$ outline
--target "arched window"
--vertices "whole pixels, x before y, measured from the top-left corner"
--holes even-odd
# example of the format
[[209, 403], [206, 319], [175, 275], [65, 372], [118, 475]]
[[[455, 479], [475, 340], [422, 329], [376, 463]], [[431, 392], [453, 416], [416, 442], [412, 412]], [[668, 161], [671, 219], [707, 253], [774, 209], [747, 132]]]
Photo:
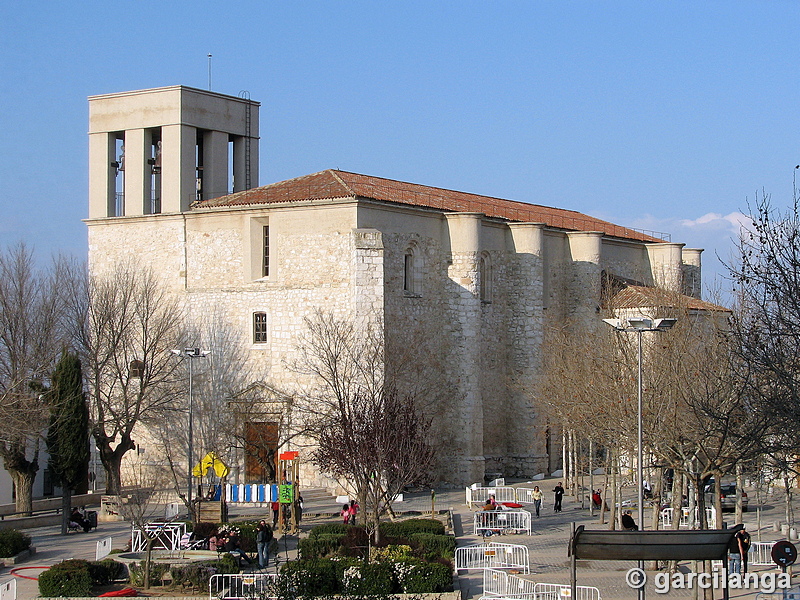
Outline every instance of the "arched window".
[[491, 303], [492, 299], [492, 275], [492, 268], [490, 258], [488, 254], [482, 254], [480, 258], [479, 267], [479, 292], [481, 302], [487, 303]]
[[403, 261], [403, 291], [404, 295], [418, 297], [421, 292], [421, 261], [416, 244], [412, 243], [405, 250]]

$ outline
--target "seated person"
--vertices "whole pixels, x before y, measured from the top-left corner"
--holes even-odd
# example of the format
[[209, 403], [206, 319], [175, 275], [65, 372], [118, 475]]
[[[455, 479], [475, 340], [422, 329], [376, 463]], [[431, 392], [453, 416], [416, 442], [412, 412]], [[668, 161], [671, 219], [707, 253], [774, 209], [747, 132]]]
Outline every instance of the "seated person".
[[633, 518], [630, 511], [625, 511], [621, 518], [621, 523], [623, 528], [628, 531], [637, 531], [638, 527]]
[[73, 508], [69, 518], [71, 523], [74, 523], [76, 527], [83, 528], [84, 532], [88, 532], [91, 528], [91, 523], [85, 519], [79, 508]]
[[231, 532], [228, 536], [224, 548], [225, 551], [244, 560], [248, 564], [250, 564], [250, 560], [241, 548], [240, 544], [239, 537], [235, 532]]

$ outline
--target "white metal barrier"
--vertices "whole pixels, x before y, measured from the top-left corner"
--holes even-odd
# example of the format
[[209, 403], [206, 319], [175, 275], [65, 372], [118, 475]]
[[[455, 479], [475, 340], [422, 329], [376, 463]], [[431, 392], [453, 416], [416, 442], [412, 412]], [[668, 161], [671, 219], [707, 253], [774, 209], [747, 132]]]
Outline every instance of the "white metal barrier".
[[106, 556], [110, 554], [112, 547], [112, 537], [106, 537], [96, 542], [96, 556], [95, 560], [99, 561]]
[[492, 542], [488, 544], [477, 545], [455, 548], [455, 570], [488, 569], [517, 569], [526, 574], [530, 572], [529, 561], [529, 551], [526, 546]]
[[534, 488], [523, 488], [519, 487], [521, 488], [516, 488], [516, 502], [522, 504], [534, 504], [533, 496]]
[[[534, 592], [535, 600], [554, 600], [571, 599], [571, 586], [560, 584], [536, 583], [534, 587]], [[576, 598], [573, 600], [601, 600], [599, 589], [594, 587], [584, 586], [576, 586]]]
[[497, 502], [516, 502], [516, 492], [515, 488], [508, 486], [497, 486], [493, 487], [466, 487], [466, 504], [471, 507], [474, 504], [478, 504], [483, 505], [490, 496], [494, 496]]
[[186, 532], [186, 523], [164, 523], [155, 522], [146, 524], [143, 531], [135, 527], [132, 528], [132, 537], [131, 552], [143, 552], [146, 548], [148, 538], [154, 539], [152, 549], [165, 549], [169, 551], [176, 551], [180, 550], [180, 541], [182, 537]]
[[[673, 510], [670, 506], [661, 510], [659, 518], [665, 528], [671, 527], [673, 522]], [[711, 528], [717, 528], [716, 509], [713, 507], [706, 507], [706, 518], [707, 522]], [[690, 527], [689, 511], [689, 507], [682, 507], [679, 527]], [[698, 508], [695, 508], [695, 524], [699, 523], [698, 517], [699, 512]]]
[[474, 533], [484, 535], [515, 533], [520, 533], [524, 532], [531, 536], [531, 515], [528, 511], [508, 510], [497, 510], [493, 511], [481, 511], [474, 513]]
[[0, 585], [0, 600], [16, 600], [16, 579], [13, 578]]
[[748, 552], [747, 561], [749, 565], [760, 566], [775, 566], [775, 564], [772, 560], [771, 555], [772, 548], [776, 542], [753, 542]]
[[535, 588], [535, 583], [510, 574], [505, 571], [492, 569], [488, 569], [483, 572], [483, 594], [494, 597], [521, 599], [529, 599], [534, 600]]
[[249, 574], [218, 574], [212, 575], [209, 581], [209, 600], [243, 600], [252, 599], [265, 600], [277, 597], [274, 583], [278, 574], [256, 573]]
[[176, 518], [180, 513], [183, 507], [183, 504], [178, 502], [174, 502], [166, 504], [165, 509], [165, 520], [170, 521]]

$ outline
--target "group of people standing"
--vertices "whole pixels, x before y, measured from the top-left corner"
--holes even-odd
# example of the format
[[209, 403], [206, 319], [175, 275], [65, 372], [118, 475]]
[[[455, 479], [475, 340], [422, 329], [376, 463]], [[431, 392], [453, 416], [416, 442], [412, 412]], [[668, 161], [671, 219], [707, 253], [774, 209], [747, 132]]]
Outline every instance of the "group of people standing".
[[[534, 489], [530, 491], [530, 497], [533, 502], [534, 513], [537, 518], [540, 517], [542, 502], [544, 497], [544, 493], [538, 486], [534, 486]], [[560, 481], [553, 490], [554, 496], [554, 512], [562, 512], [562, 503], [565, 491]], [[495, 510], [504, 508], [496, 502], [495, 495], [490, 495], [485, 504], [482, 510]]]
[[341, 516], [345, 525], [356, 525], [356, 516], [359, 510], [359, 506], [356, 500], [352, 500], [348, 503], [343, 504], [343, 508], [340, 512], [340, 516]]
[[[562, 502], [565, 491], [560, 481], [553, 490], [554, 498], [554, 512], [562, 512]], [[544, 494], [540, 489], [539, 486], [534, 486], [534, 490], [530, 493], [533, 500], [536, 518], [540, 517], [541, 506]]]

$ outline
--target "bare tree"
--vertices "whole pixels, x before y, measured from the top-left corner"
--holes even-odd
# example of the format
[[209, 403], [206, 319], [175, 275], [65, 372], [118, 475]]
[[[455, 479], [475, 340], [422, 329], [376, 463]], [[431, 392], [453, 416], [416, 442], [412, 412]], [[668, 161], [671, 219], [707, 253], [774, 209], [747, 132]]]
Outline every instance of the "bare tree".
[[120, 504], [120, 511], [124, 518], [129, 521], [134, 529], [144, 542], [145, 556], [142, 566], [143, 570], [143, 587], [149, 590], [152, 559], [152, 551], [154, 543], [162, 532], [161, 528], [147, 527], [148, 523], [155, 521], [162, 521], [161, 526], [163, 526], [162, 512], [166, 498], [165, 491], [161, 489], [162, 469], [160, 465], [150, 463], [137, 458], [133, 460], [127, 469], [124, 483], [130, 491], [125, 495]]
[[74, 332], [87, 375], [93, 434], [107, 477], [107, 494], [119, 494], [121, 489], [121, 465], [124, 455], [135, 446], [133, 431], [139, 423], [155, 422], [170, 412], [178, 389], [179, 380], [176, 375], [178, 364], [169, 350], [183, 345], [183, 314], [175, 297], [168, 293], [152, 271], [140, 264], [120, 264], [108, 274], [90, 276], [74, 293]]
[[400, 394], [384, 378], [384, 350], [380, 328], [357, 329], [351, 322], [339, 319], [329, 313], [318, 311], [306, 321], [308, 330], [300, 349], [302, 359], [297, 367], [314, 376], [314, 384], [304, 397], [305, 403], [303, 407], [309, 431], [317, 446], [312, 459], [322, 470], [333, 475], [356, 495], [377, 537], [380, 517], [390, 508], [391, 501], [406, 486], [422, 482], [429, 474], [434, 454], [429, 439], [430, 420], [422, 416], [416, 396], [409, 394]]
[[17, 511], [28, 512], [32, 510], [32, 486], [39, 467], [39, 454], [42, 437], [48, 421], [47, 405], [40, 393], [56, 362], [64, 340], [63, 327], [63, 297], [59, 291], [68, 273], [66, 260], [56, 259], [46, 271], [35, 268], [32, 252], [25, 245], [21, 244], [0, 254], [0, 404], [3, 416], [3, 426], [0, 430], [0, 454], [15, 486]]
[[733, 334], [737, 342], [736, 351], [748, 374], [747, 393], [758, 410], [774, 420], [775, 426], [766, 440], [775, 475], [786, 492], [786, 519], [791, 523], [791, 482], [798, 474], [797, 456], [800, 451], [800, 445], [795, 434], [800, 420], [800, 337], [800, 203], [795, 189], [793, 201], [787, 209], [779, 210], [773, 205], [770, 195], [757, 193], [750, 211], [751, 224], [740, 232], [737, 261], [728, 265], [729, 274], [734, 282], [737, 299], [740, 305], [733, 323]]
[[[275, 452], [293, 436], [290, 424], [291, 398], [263, 382], [254, 381], [254, 375], [246, 348], [242, 346], [240, 333], [220, 314], [212, 313], [193, 327], [187, 337], [189, 346], [211, 350], [206, 357], [193, 363], [193, 397], [194, 467], [207, 454], [212, 453], [229, 467], [237, 467], [244, 457], [245, 469], [250, 467], [251, 473], [244, 473], [245, 482], [277, 481]], [[186, 504], [188, 500], [184, 492], [188, 474], [185, 470], [188, 442], [188, 422], [186, 392], [187, 363], [184, 359], [176, 375], [183, 383], [169, 418], [153, 424], [151, 429], [157, 437], [165, 455], [176, 491]]]

